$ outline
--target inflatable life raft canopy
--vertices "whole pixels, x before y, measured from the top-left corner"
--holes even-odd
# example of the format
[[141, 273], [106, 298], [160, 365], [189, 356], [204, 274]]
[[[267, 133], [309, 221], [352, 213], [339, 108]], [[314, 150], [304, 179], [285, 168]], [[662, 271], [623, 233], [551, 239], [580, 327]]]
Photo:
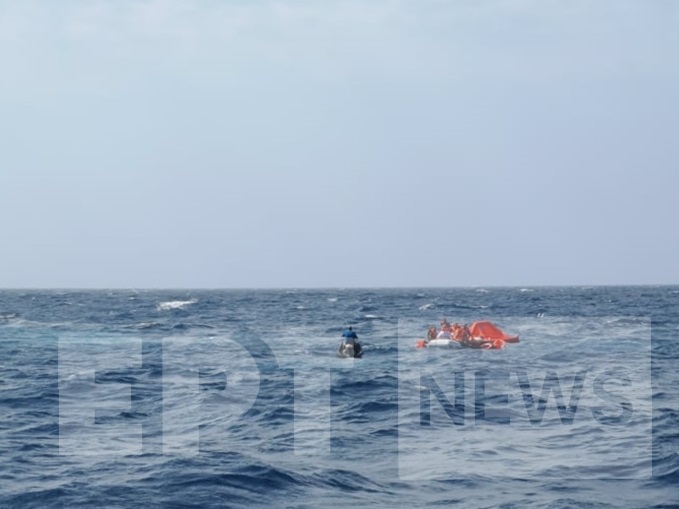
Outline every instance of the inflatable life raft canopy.
[[476, 321], [470, 327], [470, 334], [472, 338], [481, 338], [485, 340], [495, 340], [500, 339], [507, 343], [519, 343], [519, 335], [508, 335], [492, 323], [488, 321]]

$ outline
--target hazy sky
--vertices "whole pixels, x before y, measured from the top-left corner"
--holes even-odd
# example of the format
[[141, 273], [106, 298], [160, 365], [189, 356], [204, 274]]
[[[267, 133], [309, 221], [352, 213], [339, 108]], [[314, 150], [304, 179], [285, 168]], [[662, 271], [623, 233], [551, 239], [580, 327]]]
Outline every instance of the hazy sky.
[[0, 287], [299, 287], [611, 284], [678, 284], [679, 274], [679, 2], [673, 0], [62, 0], [0, 0]]

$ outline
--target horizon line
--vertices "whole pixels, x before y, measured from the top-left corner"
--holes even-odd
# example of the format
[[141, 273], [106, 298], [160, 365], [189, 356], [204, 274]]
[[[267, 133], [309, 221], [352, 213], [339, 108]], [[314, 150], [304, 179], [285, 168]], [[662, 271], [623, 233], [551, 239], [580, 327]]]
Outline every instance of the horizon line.
[[618, 287], [672, 287], [679, 286], [679, 283], [635, 283], [631, 284], [621, 283], [595, 284], [571, 284], [528, 284], [506, 285], [495, 284], [487, 285], [470, 285], [448, 286], [443, 285], [429, 286], [321, 286], [317, 287], [301, 286], [294, 286], [266, 287], [262, 286], [244, 287], [203, 287], [199, 286], [191, 287], [187, 286], [167, 287], [135, 287], [131, 286], [109, 287], [104, 286], [98, 287], [41, 287], [37, 286], [15, 287], [0, 287], [0, 291], [244, 291], [260, 290], [265, 291], [288, 290], [419, 290], [431, 289], [435, 290], [448, 289], [476, 289], [493, 288], [497, 289], [548, 288], [595, 288]]

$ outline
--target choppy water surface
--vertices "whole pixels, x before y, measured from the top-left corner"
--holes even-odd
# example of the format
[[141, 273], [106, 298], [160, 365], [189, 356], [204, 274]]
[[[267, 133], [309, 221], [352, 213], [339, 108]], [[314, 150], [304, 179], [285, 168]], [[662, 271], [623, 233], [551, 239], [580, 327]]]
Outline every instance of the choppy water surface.
[[[413, 507], [673, 507], [679, 499], [679, 378], [678, 374], [679, 287], [378, 289], [183, 291], [0, 291], [0, 507], [352, 507], [358, 504], [376, 508]], [[443, 318], [460, 322], [490, 319], [522, 340], [501, 350], [416, 349], [416, 340]], [[354, 325], [366, 352], [361, 360], [338, 359], [334, 353], [344, 326]]]

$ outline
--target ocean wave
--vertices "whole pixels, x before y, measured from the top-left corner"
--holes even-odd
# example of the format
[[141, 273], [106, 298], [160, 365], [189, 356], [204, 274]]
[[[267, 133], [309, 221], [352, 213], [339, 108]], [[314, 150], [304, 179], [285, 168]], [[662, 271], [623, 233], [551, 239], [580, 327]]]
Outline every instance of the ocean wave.
[[482, 305], [466, 304], [454, 303], [448, 306], [452, 309], [465, 310], [472, 310], [487, 309], [491, 307], [490, 305]]
[[165, 311], [169, 310], [182, 309], [186, 307], [197, 303], [199, 301], [194, 298], [189, 300], [175, 300], [162, 302], [158, 303], [156, 307], [158, 311]]
[[158, 328], [162, 326], [161, 323], [154, 321], [148, 321], [146, 322], [141, 322], [135, 325], [134, 327], [141, 330], [150, 329], [154, 329]]
[[13, 314], [14, 315], [8, 315], [0, 320], [0, 326], [5, 327], [15, 327], [17, 328], [32, 324], [39, 325], [35, 322], [32, 322], [28, 320], [21, 318], [17, 315]]
[[[290, 298], [281, 291], [148, 291], [129, 301], [129, 293], [83, 292], [66, 296], [74, 305], [56, 305], [54, 292], [0, 293], [0, 401], [6, 423], [0, 426], [0, 507], [219, 507], [312, 509], [363, 506], [378, 509], [398, 507], [518, 507], [536, 509], [560, 506], [632, 509], [673, 505], [679, 471], [676, 361], [679, 357], [677, 296], [662, 289], [649, 289], [650, 299], [636, 290], [597, 287], [591, 290], [538, 288], [528, 296], [516, 289], [492, 289], [492, 299], [472, 289], [300, 291]], [[489, 315], [504, 331], [521, 334], [521, 343], [494, 351], [416, 349], [415, 340], [446, 314], [460, 321]], [[593, 384], [598, 373], [622, 368], [631, 377], [632, 387], [613, 383], [605, 388], [632, 401], [638, 420], [622, 425], [595, 422], [590, 409], [603, 404], [614, 417], [622, 406], [600, 399]], [[366, 355], [360, 360], [338, 359], [335, 354], [343, 327], [353, 323]], [[61, 451], [62, 420], [81, 416], [93, 425], [75, 435], [73, 456]], [[138, 454], [96, 455], [101, 437], [110, 433], [114, 445], [129, 441], [143, 445]], [[464, 374], [465, 419], [462, 425], [452, 422], [446, 405], [456, 405], [456, 372]], [[587, 370], [574, 424], [565, 424], [562, 414], [574, 400], [575, 374]], [[510, 417], [510, 424], [484, 423], [479, 396], [489, 414]], [[495, 368], [509, 370], [509, 388], [506, 392], [491, 375]], [[536, 411], [543, 397], [546, 404], [540, 425], [530, 423], [528, 405]], [[429, 400], [430, 426], [422, 425], [423, 403]], [[519, 386], [518, 372], [525, 371], [530, 387]], [[652, 343], [644, 344], [634, 336], [647, 337], [652, 324]], [[615, 475], [628, 478], [622, 481], [599, 481]], [[566, 407], [558, 408], [557, 388]], [[113, 348], [130, 339], [130, 348]], [[79, 456], [78, 448], [96, 452]]]

